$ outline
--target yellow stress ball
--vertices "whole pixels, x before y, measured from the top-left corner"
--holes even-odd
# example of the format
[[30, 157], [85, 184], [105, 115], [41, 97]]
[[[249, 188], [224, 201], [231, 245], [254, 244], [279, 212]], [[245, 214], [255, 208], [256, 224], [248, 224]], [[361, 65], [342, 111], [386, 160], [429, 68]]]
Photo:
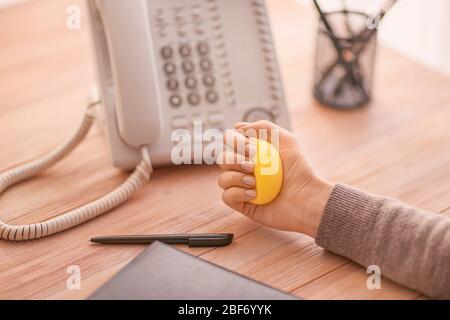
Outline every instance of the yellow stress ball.
[[277, 197], [281, 190], [283, 182], [283, 172], [282, 161], [278, 151], [271, 143], [263, 140], [255, 140], [257, 148], [257, 152], [254, 158], [255, 167], [255, 171], [257, 198], [249, 203], [257, 205], [263, 205], [268, 204], [274, 200]]

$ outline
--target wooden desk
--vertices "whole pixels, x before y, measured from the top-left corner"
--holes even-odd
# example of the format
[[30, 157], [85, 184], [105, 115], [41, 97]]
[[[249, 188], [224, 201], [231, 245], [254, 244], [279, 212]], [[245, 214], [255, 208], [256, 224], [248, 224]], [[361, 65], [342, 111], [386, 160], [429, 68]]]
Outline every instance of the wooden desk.
[[[207, 260], [302, 297], [317, 299], [416, 299], [422, 295], [382, 279], [382, 290], [367, 290], [366, 285], [367, 276], [364, 269], [349, 261], [317, 247], [312, 239], [302, 235], [280, 232], [261, 227], [229, 209], [221, 202], [216, 180], [219, 171], [213, 167], [185, 167], [158, 170], [144, 190], [122, 207], [89, 223], [53, 237], [29, 243], [11, 243], [0, 241], [0, 298], [57, 298], [70, 299], [87, 297], [145, 248], [138, 246], [107, 247], [88, 244], [88, 237], [101, 234], [197, 232], [235, 232], [238, 238], [231, 247], [212, 250], [182, 248]], [[314, 13], [289, 0], [269, 1], [295, 131], [315, 167], [325, 178], [354, 185], [369, 191], [399, 198], [411, 204], [446, 214], [450, 212], [450, 79], [443, 76], [388, 50], [381, 49], [376, 72], [375, 97], [371, 107], [351, 112], [340, 112], [321, 107], [311, 98], [311, 83], [315, 19]], [[38, 0], [0, 11], [0, 168], [5, 169], [50, 150], [75, 130], [82, 115], [89, 89], [94, 80], [86, 21], [82, 21], [82, 31], [68, 31], [65, 26], [66, 7], [81, 0]], [[39, 179], [29, 181], [7, 192], [0, 200], [1, 218], [13, 224], [39, 221], [98, 197], [115, 187], [125, 176], [111, 166], [102, 136], [97, 129], [74, 154]], [[67, 269], [71, 264], [80, 266], [82, 273], [82, 289], [77, 291], [66, 290]]]

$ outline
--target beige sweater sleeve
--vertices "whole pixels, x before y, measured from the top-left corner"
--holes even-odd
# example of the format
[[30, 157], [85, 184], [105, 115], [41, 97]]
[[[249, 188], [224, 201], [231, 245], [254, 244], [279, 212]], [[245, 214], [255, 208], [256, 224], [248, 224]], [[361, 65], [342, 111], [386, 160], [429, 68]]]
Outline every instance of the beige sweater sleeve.
[[385, 197], [372, 195], [344, 185], [337, 185], [334, 189], [327, 204], [320, 224], [316, 241], [318, 245], [354, 261], [366, 267], [373, 265], [379, 266], [383, 276], [403, 285], [421, 292], [433, 298], [442, 299], [450, 299], [450, 217], [443, 215], [432, 213], [408, 206], [397, 200]]

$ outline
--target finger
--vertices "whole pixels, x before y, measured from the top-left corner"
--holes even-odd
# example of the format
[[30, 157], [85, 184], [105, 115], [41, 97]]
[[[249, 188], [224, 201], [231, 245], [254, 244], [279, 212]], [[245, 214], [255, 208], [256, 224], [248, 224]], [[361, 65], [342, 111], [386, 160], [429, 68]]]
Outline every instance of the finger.
[[251, 124], [248, 122], [239, 122], [235, 124], [235, 128], [236, 130], [240, 130], [240, 129], [249, 125]]
[[243, 122], [236, 124], [236, 126], [239, 126], [239, 130], [252, 128], [257, 129], [283, 129], [274, 123], [267, 120], [261, 120], [259, 121], [249, 123]]
[[255, 143], [249, 139], [240, 132], [235, 130], [227, 130], [224, 139], [224, 146], [228, 149], [236, 152], [247, 157], [248, 158], [253, 157], [256, 153], [257, 149]]
[[239, 172], [233, 171], [226, 171], [219, 176], [219, 186], [224, 190], [228, 189], [232, 187], [239, 187], [249, 189], [254, 189], [256, 186], [256, 180], [254, 176]]
[[221, 152], [216, 158], [216, 163], [220, 165], [225, 164], [234, 164], [238, 165], [242, 163], [248, 162], [247, 158], [246, 157], [231, 150], [227, 149], [227, 150]]
[[219, 165], [222, 170], [229, 171], [235, 171], [249, 174], [253, 174], [255, 169], [254, 163], [249, 162], [245, 157], [234, 152], [230, 151], [225, 151], [220, 154], [216, 160], [217, 164]]
[[282, 142], [283, 144], [290, 143], [295, 143], [296, 139], [295, 135], [283, 128], [271, 122], [266, 120], [249, 123], [243, 123], [239, 124], [239, 132], [240, 132], [251, 140], [251, 138], [256, 138], [268, 141], [278, 147]]
[[231, 187], [223, 192], [222, 197], [223, 200], [225, 204], [232, 207], [242, 203], [248, 202], [256, 198], [257, 195], [256, 190], [236, 187]]
[[240, 127], [239, 131], [243, 133], [243, 135], [249, 138], [256, 138], [264, 140], [271, 142], [272, 140], [272, 136], [276, 133], [279, 135], [281, 128], [271, 122], [267, 121], [256, 121], [258, 122], [251, 123], [247, 125]]

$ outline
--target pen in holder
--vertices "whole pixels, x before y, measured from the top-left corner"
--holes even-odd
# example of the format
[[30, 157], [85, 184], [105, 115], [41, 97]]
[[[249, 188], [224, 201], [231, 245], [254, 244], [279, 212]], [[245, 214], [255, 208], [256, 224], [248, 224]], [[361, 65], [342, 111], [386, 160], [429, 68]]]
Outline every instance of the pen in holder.
[[320, 21], [318, 30], [314, 78], [314, 96], [322, 104], [339, 109], [351, 109], [366, 105], [370, 101], [372, 88], [373, 70], [375, 61], [377, 42], [377, 30], [368, 28], [366, 23], [370, 17], [363, 13], [345, 10], [326, 13], [323, 13], [323, 17]]

